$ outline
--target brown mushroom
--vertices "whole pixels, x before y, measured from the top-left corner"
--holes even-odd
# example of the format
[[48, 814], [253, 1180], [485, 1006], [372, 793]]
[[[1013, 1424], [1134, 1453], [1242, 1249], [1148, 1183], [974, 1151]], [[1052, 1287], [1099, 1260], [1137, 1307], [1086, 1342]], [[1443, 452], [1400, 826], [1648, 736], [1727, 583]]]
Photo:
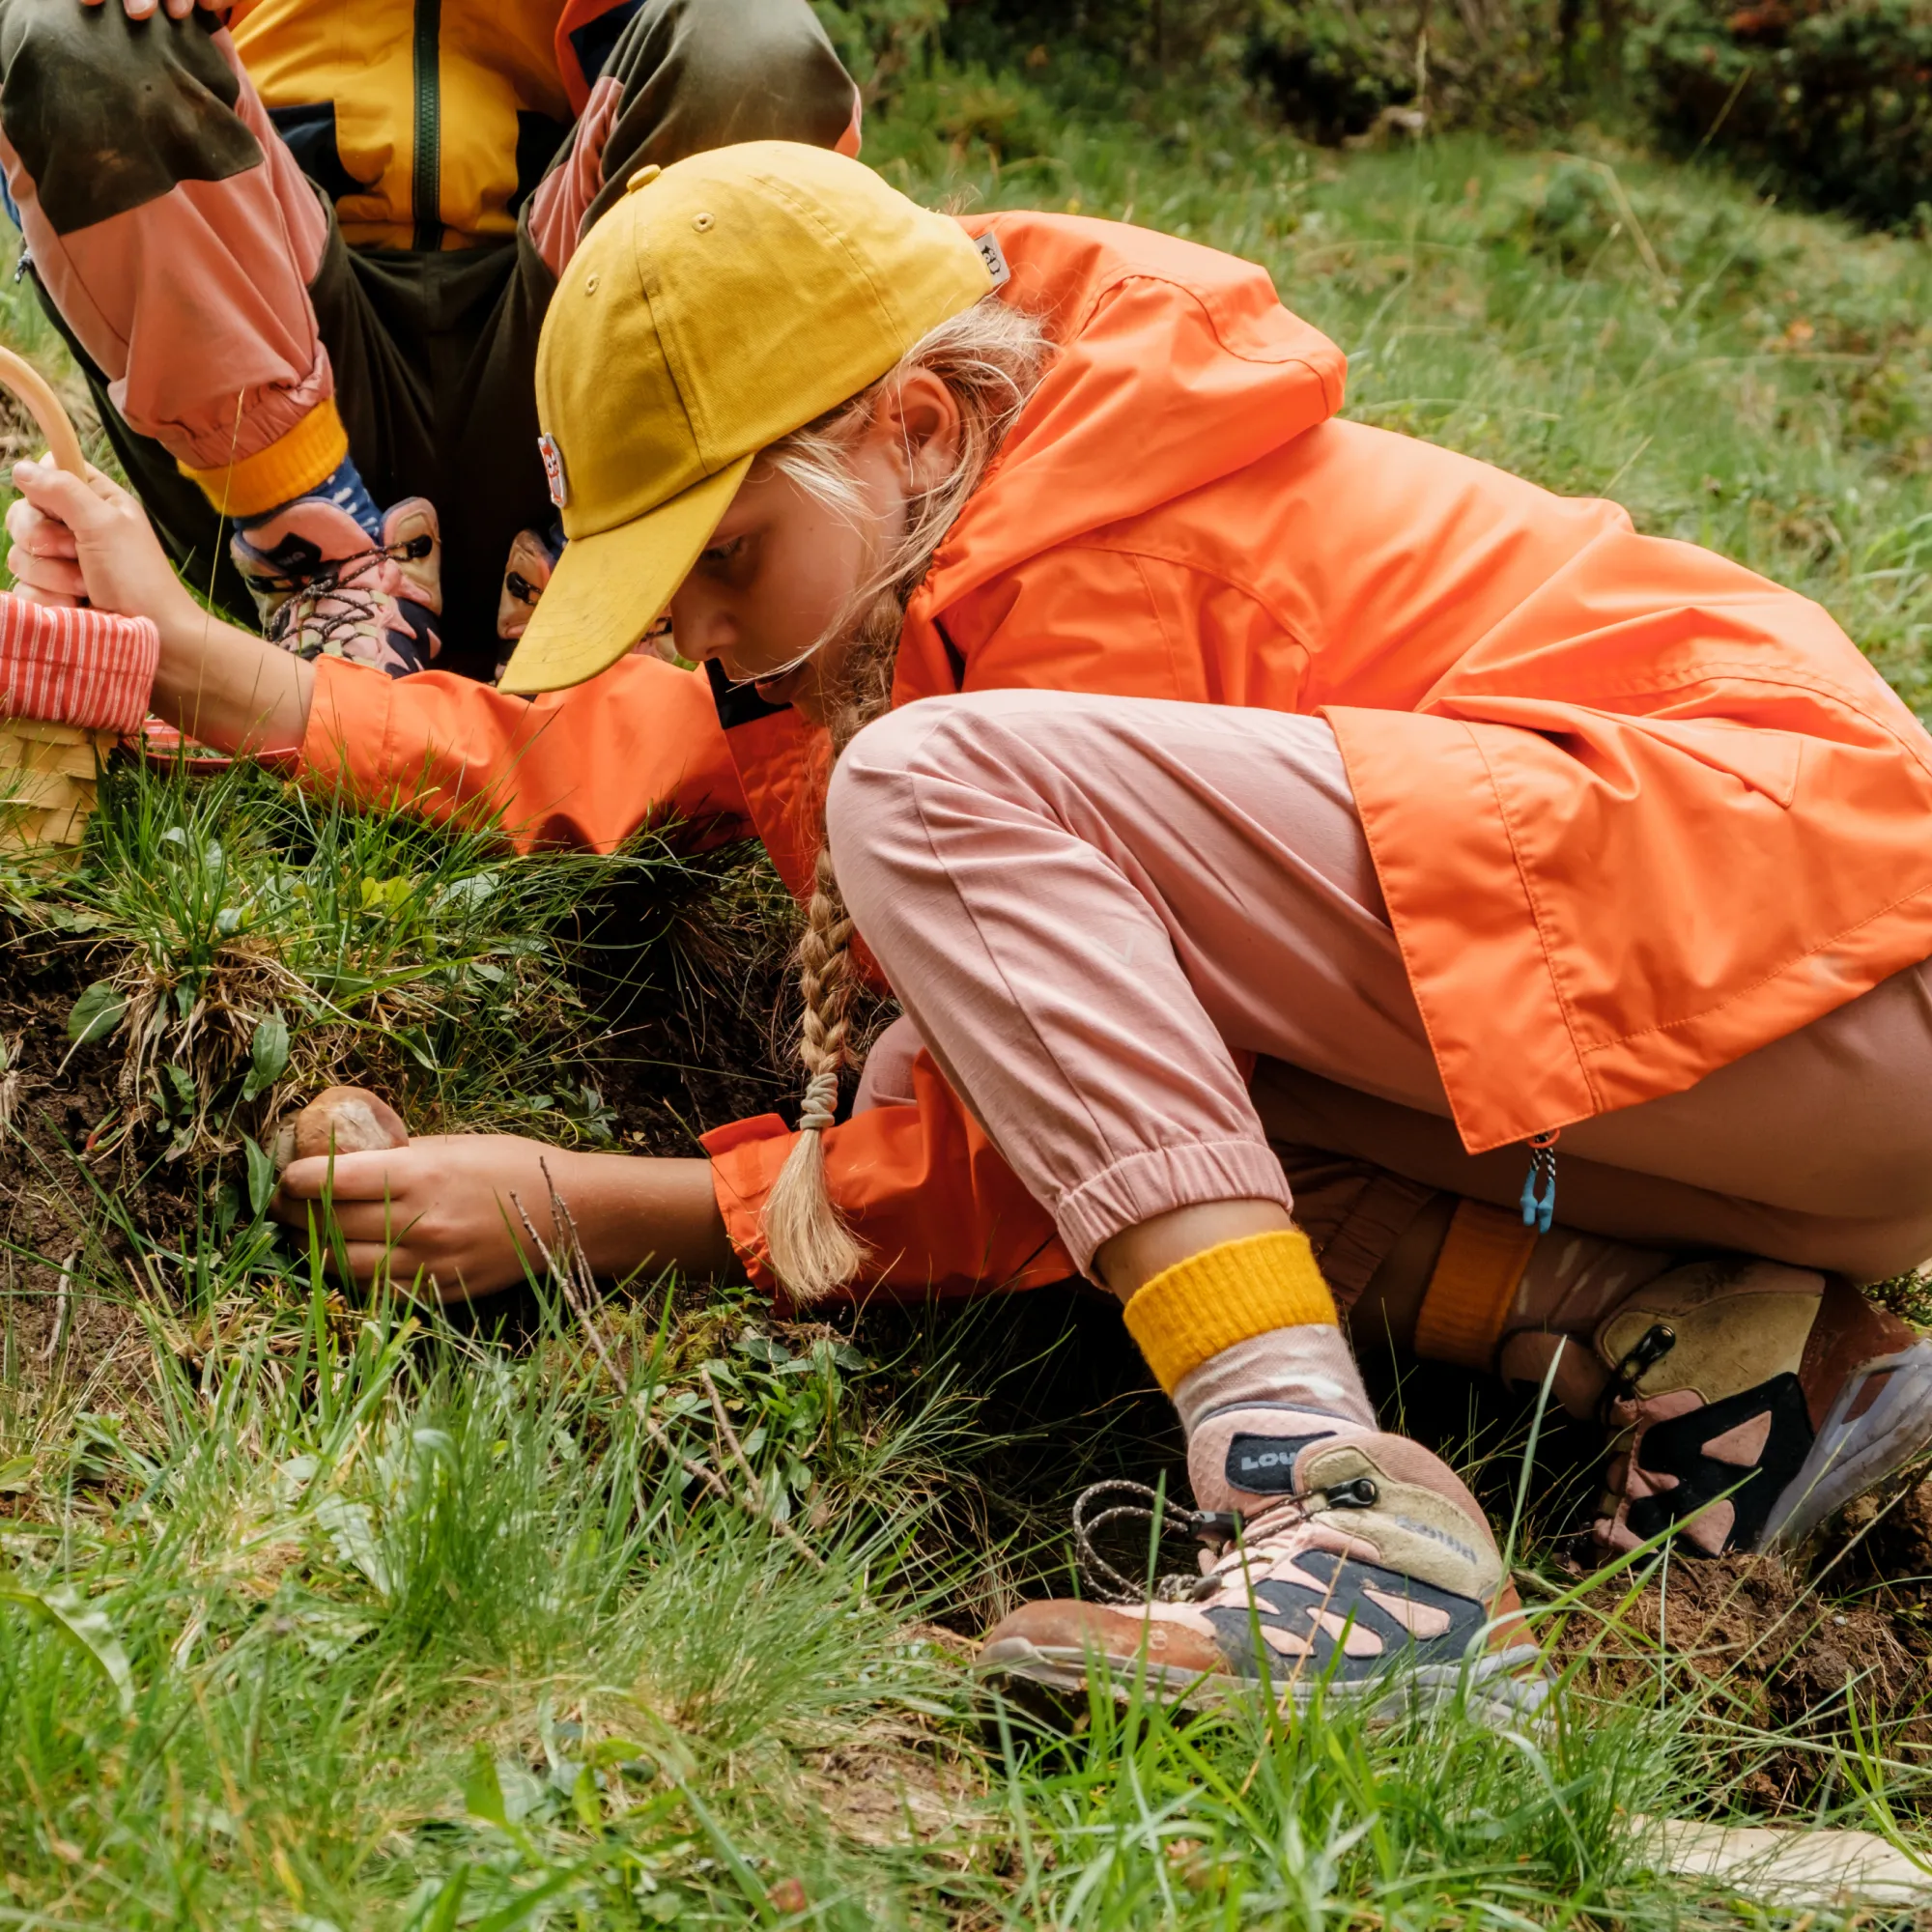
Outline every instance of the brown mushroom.
[[410, 1138], [402, 1119], [381, 1096], [365, 1089], [342, 1085], [325, 1090], [290, 1120], [283, 1122], [276, 1131], [272, 1151], [276, 1171], [283, 1170], [293, 1159], [407, 1147]]

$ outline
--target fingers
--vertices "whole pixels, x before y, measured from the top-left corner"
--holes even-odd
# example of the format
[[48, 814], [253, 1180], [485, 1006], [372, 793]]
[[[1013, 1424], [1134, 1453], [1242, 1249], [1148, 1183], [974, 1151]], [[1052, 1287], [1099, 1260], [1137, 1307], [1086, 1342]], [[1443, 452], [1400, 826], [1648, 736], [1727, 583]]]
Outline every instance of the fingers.
[[419, 1300], [428, 1299], [446, 1304], [470, 1299], [460, 1276], [445, 1281], [430, 1272], [426, 1264], [406, 1247], [390, 1248], [372, 1243], [352, 1243], [345, 1249], [349, 1271], [358, 1289], [373, 1294], [384, 1282]]
[[75, 558], [77, 554], [72, 533], [65, 525], [40, 511], [24, 497], [16, 497], [6, 512], [5, 528], [16, 546], [35, 556]]
[[16, 581], [17, 593], [31, 601], [55, 604], [74, 604], [85, 600], [87, 592], [83, 574], [77, 563], [37, 555], [16, 545], [9, 549], [7, 567]]
[[[420, 1217], [406, 1218], [396, 1213], [387, 1203], [331, 1203], [333, 1229], [344, 1239], [352, 1243], [394, 1244], [403, 1241], [418, 1226]], [[319, 1204], [302, 1202], [294, 1206], [293, 1221], [301, 1226], [310, 1212], [319, 1212]]]
[[412, 1150], [407, 1148], [302, 1158], [290, 1163], [281, 1176], [280, 1194], [296, 1201], [320, 1200], [327, 1188], [335, 1204], [357, 1202], [399, 1202], [419, 1179], [419, 1162], [411, 1160]]
[[[38, 508], [23, 496], [8, 507], [5, 520], [7, 531], [12, 540], [6, 566], [16, 581], [17, 592], [29, 601], [69, 606], [85, 600], [87, 592], [73, 532], [67, 525]], [[38, 465], [21, 465], [17, 468], [41, 470]]]
[[23, 497], [43, 515], [67, 526], [71, 532], [84, 534], [103, 532], [113, 518], [115, 497], [103, 495], [92, 477], [86, 481], [71, 475], [48, 463], [18, 462], [14, 467], [11, 479]]

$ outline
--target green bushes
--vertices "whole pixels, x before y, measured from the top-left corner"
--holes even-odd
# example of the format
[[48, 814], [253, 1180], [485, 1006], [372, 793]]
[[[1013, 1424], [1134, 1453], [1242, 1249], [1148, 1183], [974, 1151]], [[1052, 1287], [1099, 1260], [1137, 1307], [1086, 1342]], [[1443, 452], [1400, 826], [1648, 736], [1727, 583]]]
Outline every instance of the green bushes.
[[1925, 226], [1932, 194], [1932, 9], [1921, 0], [1854, 0], [1854, 4], [1793, 6], [1786, 0], [1761, 0], [1735, 10], [1705, 0], [1674, 0], [1639, 35], [1642, 79], [1653, 118], [1662, 130], [1681, 143], [1717, 150], [1748, 167], [1768, 188], [1819, 207], [1839, 208], [1875, 226]]
[[[1932, 0], [979, 0], [948, 10], [945, 0], [819, 0], [820, 13], [874, 102], [882, 105], [923, 62], [926, 80], [947, 95], [942, 127], [961, 149], [976, 142], [1002, 157], [1046, 152], [1041, 124], [1101, 85], [1129, 109], [1136, 94], [1244, 90], [1252, 101], [1321, 145], [1373, 145], [1470, 128], [1546, 142], [1585, 115], [1678, 150], [1725, 157], [1758, 186], [1808, 206], [1841, 211], [1873, 227], [1923, 230], [1932, 205]], [[933, 53], [944, 53], [951, 85], [931, 71]]]
[[1526, 133], [1548, 120], [1561, 94], [1566, 58], [1585, 30], [1577, 6], [1476, 0], [1443, 11], [1403, 0], [1391, 4], [1332, 5], [1326, 0], [1265, 0], [1256, 7], [1245, 65], [1292, 125], [1328, 145], [1460, 127]]

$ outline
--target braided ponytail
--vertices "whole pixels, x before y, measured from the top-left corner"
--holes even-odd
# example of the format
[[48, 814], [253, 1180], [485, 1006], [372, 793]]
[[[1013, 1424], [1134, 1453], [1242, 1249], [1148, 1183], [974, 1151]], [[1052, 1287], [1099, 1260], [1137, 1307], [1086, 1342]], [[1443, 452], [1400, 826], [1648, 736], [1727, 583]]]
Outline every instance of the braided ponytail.
[[773, 1267], [796, 1301], [809, 1305], [836, 1292], [859, 1270], [865, 1252], [831, 1202], [826, 1180], [823, 1133], [836, 1120], [839, 1073], [845, 1059], [852, 980], [851, 922], [839, 894], [829, 847], [821, 842], [815, 866], [814, 886], [798, 950], [799, 987], [804, 1009], [798, 1052], [809, 1075], [796, 1139], [766, 1201], [763, 1230]]
[[[840, 689], [829, 703], [831, 768], [861, 728], [890, 707], [893, 675], [906, 605], [1044, 371], [1052, 343], [1037, 319], [991, 296], [930, 332], [884, 378], [847, 405], [774, 444], [761, 459], [834, 513], [855, 519], [863, 508], [846, 455], [871, 419], [882, 393], [915, 368], [930, 368], [947, 382], [961, 407], [960, 455], [951, 474], [911, 501], [905, 530], [827, 632], [850, 642], [839, 669]], [[774, 1272], [796, 1302], [807, 1306], [836, 1293], [858, 1273], [866, 1252], [833, 1204], [827, 1185], [823, 1134], [836, 1119], [839, 1074], [846, 1062], [855, 971], [851, 955], [853, 925], [840, 895], [823, 822], [823, 792], [814, 884], [797, 952], [802, 1008], [799, 1054], [808, 1078], [797, 1136], [764, 1206], [763, 1233]]]

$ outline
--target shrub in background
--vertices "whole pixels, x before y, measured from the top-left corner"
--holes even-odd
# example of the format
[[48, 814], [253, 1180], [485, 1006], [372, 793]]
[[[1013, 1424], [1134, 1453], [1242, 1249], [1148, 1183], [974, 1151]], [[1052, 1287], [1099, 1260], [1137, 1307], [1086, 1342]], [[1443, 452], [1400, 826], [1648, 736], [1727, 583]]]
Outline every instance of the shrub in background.
[[1502, 132], [1531, 132], [1549, 119], [1564, 91], [1563, 79], [1584, 36], [1603, 34], [1601, 18], [1585, 20], [1580, 5], [1528, 0], [1458, 0], [1451, 6], [1412, 0], [1335, 5], [1323, 0], [1259, 0], [1247, 41], [1246, 67], [1291, 124], [1327, 145], [1360, 142], [1392, 134], [1472, 127]]
[[820, 14], [878, 111], [916, 74], [922, 77], [920, 111], [961, 148], [979, 144], [999, 160], [1048, 153], [1056, 116], [1087, 102], [1116, 117], [1163, 89], [1215, 93], [1215, 112], [1240, 96], [1322, 145], [1364, 145], [1470, 128], [1541, 141], [1570, 128], [1581, 110], [1643, 137], [1655, 132], [1680, 151], [1721, 155], [1770, 190], [1882, 227], [1932, 227], [1932, 0], [816, 0]]
[[858, 82], [867, 109], [891, 95], [902, 75], [927, 52], [948, 13], [947, 0], [813, 0], [814, 10], [849, 71]]
[[1669, 0], [1636, 36], [1642, 77], [1654, 120], [1678, 143], [1718, 151], [1758, 174], [1764, 186], [1818, 207], [1840, 209], [1874, 226], [1924, 228], [1932, 212], [1932, 7], [1923, 0], [1859, 0], [1833, 6], [1762, 0], [1737, 8], [1708, 0]]

